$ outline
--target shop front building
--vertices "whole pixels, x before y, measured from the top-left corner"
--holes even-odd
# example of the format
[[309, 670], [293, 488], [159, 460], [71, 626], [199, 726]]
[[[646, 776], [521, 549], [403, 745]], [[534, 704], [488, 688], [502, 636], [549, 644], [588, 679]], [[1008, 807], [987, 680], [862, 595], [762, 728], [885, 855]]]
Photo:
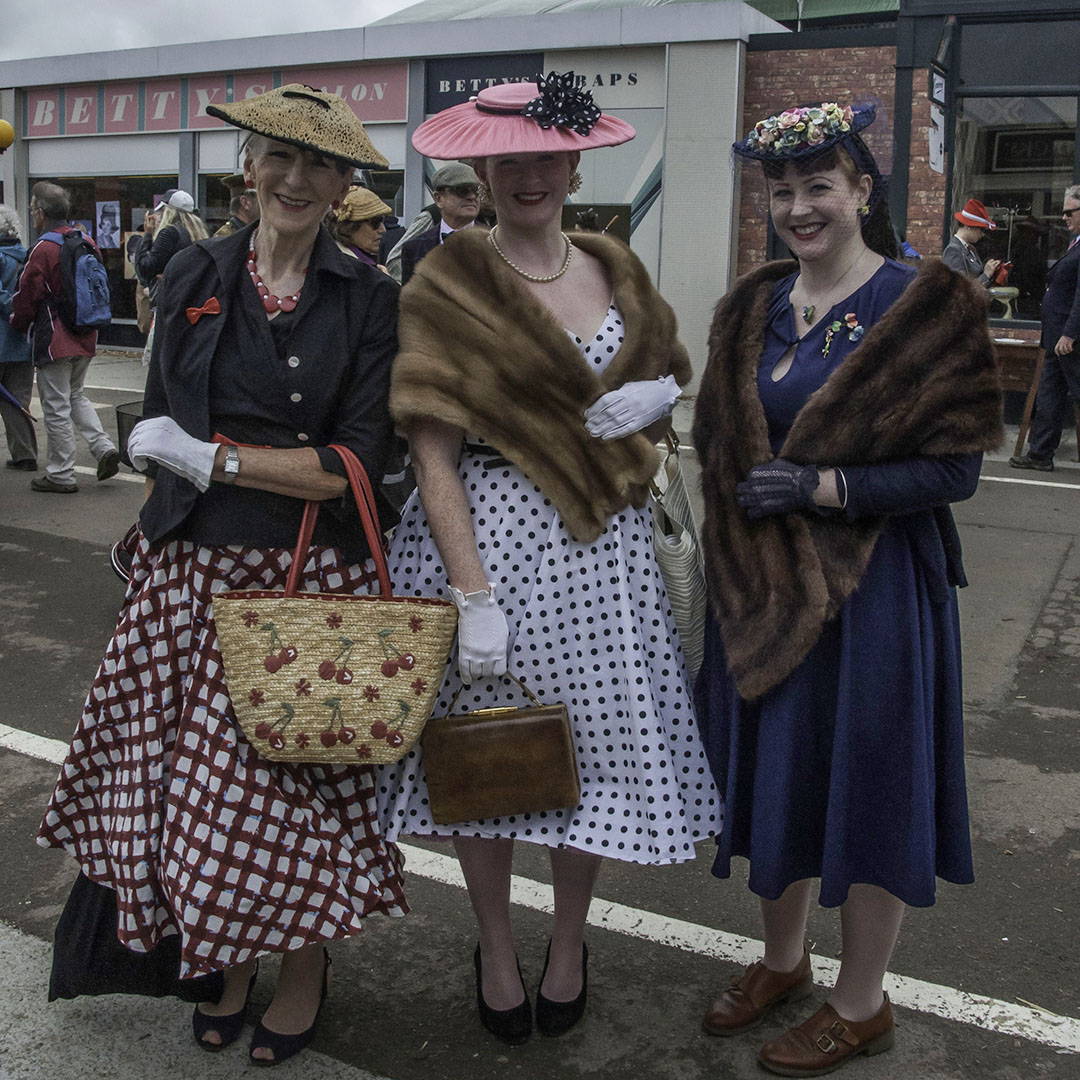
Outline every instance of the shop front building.
[[[133, 270], [124, 255], [148, 208], [169, 186], [189, 190], [211, 231], [226, 218], [229, 192], [221, 181], [241, 167], [243, 134], [206, 114], [207, 105], [243, 99], [292, 81], [339, 93], [348, 101], [391, 166], [361, 176], [407, 223], [431, 199], [425, 181], [441, 163], [420, 158], [411, 148], [407, 136], [425, 117], [499, 82], [533, 80], [539, 72], [571, 70], [602, 108], [632, 123], [639, 135], [626, 145], [583, 156], [581, 187], [564, 213], [565, 226], [604, 229], [629, 241], [674, 306], [698, 367], [703, 365], [708, 319], [733, 270], [735, 204], [729, 146], [741, 131], [740, 97], [748, 40], [761, 31], [783, 32], [782, 26], [739, 0], [635, 8], [622, 2], [593, 11], [474, 19], [448, 16], [442, 4], [437, 21], [425, 21], [425, 2], [368, 28], [236, 41], [0, 63], [0, 115], [13, 118], [19, 139], [0, 164], [6, 199], [26, 215], [29, 187], [38, 180], [56, 181], [73, 193], [74, 214], [102, 244], [114, 291], [114, 323], [103, 339], [136, 345]], [[232, 67], [207, 66], [227, 56]], [[61, 69], [71, 77], [61, 84], [54, 79]]]

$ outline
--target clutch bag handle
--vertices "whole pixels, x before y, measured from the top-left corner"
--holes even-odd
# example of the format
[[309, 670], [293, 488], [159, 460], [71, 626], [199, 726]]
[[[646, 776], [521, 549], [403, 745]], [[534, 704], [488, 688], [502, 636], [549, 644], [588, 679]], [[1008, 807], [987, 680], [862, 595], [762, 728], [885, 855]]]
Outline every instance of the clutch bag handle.
[[[544, 708], [543, 704], [535, 694], [519, 679], [515, 675], [508, 671], [504, 677], [515, 683], [523, 692], [528, 699], [530, 703], [538, 708]], [[464, 691], [466, 684], [463, 683], [454, 694], [447, 709], [447, 715], [452, 714], [462, 692]]]
[[[390, 599], [392, 595], [390, 578], [379, 528], [374, 493], [365, 469], [354, 453], [345, 446], [333, 444], [328, 447], [336, 452], [344, 464], [349, 485], [356, 503], [367, 544], [375, 565], [382, 599]], [[306, 501], [285, 589], [285, 597], [292, 597], [297, 594], [300, 575], [306, 561], [319, 511], [320, 501]]]

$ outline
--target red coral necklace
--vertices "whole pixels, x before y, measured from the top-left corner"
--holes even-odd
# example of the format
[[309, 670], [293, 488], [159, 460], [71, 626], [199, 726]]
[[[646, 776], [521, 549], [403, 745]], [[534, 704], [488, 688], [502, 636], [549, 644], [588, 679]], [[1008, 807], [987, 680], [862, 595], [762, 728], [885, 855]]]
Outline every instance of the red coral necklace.
[[[300, 298], [302, 287], [293, 294], [280, 297], [271, 293], [258, 273], [255, 245], [257, 230], [250, 239], [248, 258], [246, 263], [246, 267], [252, 282], [255, 287], [265, 311], [270, 315], [278, 311], [291, 312], [296, 308]], [[306, 266], [303, 273], [306, 277], [308, 268]]]

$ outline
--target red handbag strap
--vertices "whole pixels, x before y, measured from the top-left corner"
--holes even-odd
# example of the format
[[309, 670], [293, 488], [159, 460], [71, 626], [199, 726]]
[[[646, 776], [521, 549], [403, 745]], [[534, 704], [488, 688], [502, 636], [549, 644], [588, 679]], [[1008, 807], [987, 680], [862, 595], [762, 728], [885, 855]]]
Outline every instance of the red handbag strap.
[[[356, 503], [368, 547], [375, 565], [382, 598], [389, 599], [392, 594], [390, 579], [380, 533], [374, 493], [365, 469], [354, 453], [346, 447], [334, 444], [328, 447], [337, 453], [345, 466], [348, 482]], [[319, 511], [319, 501], [306, 501], [297, 541], [285, 587], [285, 595], [291, 597], [297, 594], [300, 575], [307, 557]]]

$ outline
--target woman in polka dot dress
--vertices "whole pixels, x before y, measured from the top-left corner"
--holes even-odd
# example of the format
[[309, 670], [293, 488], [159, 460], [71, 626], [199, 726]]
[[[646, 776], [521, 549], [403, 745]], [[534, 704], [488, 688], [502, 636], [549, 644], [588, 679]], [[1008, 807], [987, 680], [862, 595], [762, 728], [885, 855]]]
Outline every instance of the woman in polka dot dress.
[[566, 809], [437, 827], [431, 820], [420, 750], [384, 771], [379, 787], [380, 811], [388, 839], [403, 834], [453, 837], [480, 927], [475, 960], [480, 1018], [488, 1029], [511, 1044], [529, 1037], [534, 1019], [515, 953], [508, 903], [513, 840], [533, 841], [551, 849], [556, 912], [547, 963], [537, 993], [536, 1026], [547, 1035], [561, 1034], [582, 1016], [586, 991], [584, 924], [602, 855], [655, 866], [694, 858], [694, 844], [720, 832], [723, 811], [697, 733], [678, 636], [654, 557], [647, 485], [657, 462], [654, 442], [668, 430], [674, 401], [691, 371], [670, 311], [629, 249], [608, 237], [560, 233], [561, 208], [581, 149], [625, 141], [634, 131], [580, 98], [576, 105], [596, 114], [576, 134], [556, 124], [545, 130], [521, 109], [546, 109], [559, 78], [495, 88], [422, 124], [413, 141], [422, 154], [443, 159], [473, 158], [496, 203], [499, 225], [490, 233], [465, 229], [428, 255], [402, 297], [401, 350], [395, 364], [390, 406], [409, 436], [420, 489], [407, 503], [391, 549], [391, 569], [400, 590], [455, 599], [460, 612], [458, 654], [447, 674], [434, 712], [445, 712], [464, 683], [459, 710], [520, 704], [520, 691], [501, 675], [509, 669], [548, 703], [563, 702], [569, 711], [581, 782], [580, 804]]

